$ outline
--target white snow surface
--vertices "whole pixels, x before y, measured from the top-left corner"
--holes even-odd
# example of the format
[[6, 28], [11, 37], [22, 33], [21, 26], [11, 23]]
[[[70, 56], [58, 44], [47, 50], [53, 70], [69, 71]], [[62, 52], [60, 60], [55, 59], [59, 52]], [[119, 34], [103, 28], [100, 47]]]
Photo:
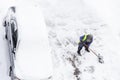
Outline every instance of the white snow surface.
[[[53, 80], [120, 80], [120, 76], [119, 78], [120, 72], [120, 55], [119, 51], [120, 45], [120, 31], [119, 27], [120, 25], [119, 21], [120, 17], [120, 11], [119, 7], [120, 1], [118, 0], [0, 0], [0, 19], [1, 23], [0, 32], [0, 47], [1, 45], [0, 52], [0, 80], [10, 80], [8, 76], [8, 71], [9, 61], [7, 51], [8, 53], [6, 42], [4, 38], [4, 29], [2, 26], [2, 20], [6, 13], [8, 8], [11, 4], [14, 4], [19, 5], [25, 3], [26, 5], [31, 4], [34, 6], [42, 8], [45, 19], [46, 24], [49, 32], [49, 39], [50, 45], [52, 48], [52, 54], [54, 70], [53, 76]], [[104, 64], [102, 64], [98, 63], [97, 59], [92, 52], [88, 53], [84, 50], [84, 47], [82, 50], [82, 57], [78, 55], [76, 53], [78, 45], [77, 45], [79, 41], [79, 36], [83, 35], [85, 33], [89, 33], [93, 34], [94, 38], [94, 40], [90, 47], [92, 49], [97, 53], [101, 54], [104, 58]], [[24, 25], [28, 25], [27, 23]]]

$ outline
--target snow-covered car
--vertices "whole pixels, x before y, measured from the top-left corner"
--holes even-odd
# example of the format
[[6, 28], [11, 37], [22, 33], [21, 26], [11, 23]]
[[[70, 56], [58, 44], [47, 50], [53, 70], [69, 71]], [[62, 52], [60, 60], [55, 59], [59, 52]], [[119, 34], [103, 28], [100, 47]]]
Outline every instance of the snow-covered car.
[[[51, 54], [51, 49], [49, 45], [48, 36], [46, 28], [44, 19], [39, 8], [29, 5], [25, 6], [18, 6], [16, 10], [17, 23], [14, 21], [12, 21], [13, 24], [14, 23], [15, 31], [17, 30], [17, 33], [15, 33], [16, 37], [17, 41], [17, 44], [12, 38], [12, 42], [14, 43], [15, 42], [15, 48], [13, 48], [13, 50], [15, 49], [15, 57], [13, 63], [11, 63], [14, 70], [13, 71], [14, 78], [11, 79], [16, 80], [36, 80], [47, 79], [51, 78], [53, 71], [52, 61]], [[13, 31], [9, 30], [13, 28], [12, 24], [11, 25], [7, 24], [9, 25], [6, 27], [6, 38], [8, 41], [10, 45], [11, 43], [8, 38], [10, 37], [11, 40], [12, 36], [12, 32]], [[5, 23], [4, 25], [9, 22], [11, 22], [11, 21], [8, 20], [8, 22], [3, 22]], [[10, 34], [8, 33], [9, 31], [11, 32]], [[12, 46], [8, 46], [11, 48], [12, 48]], [[12, 28], [7, 28], [9, 27], [11, 27]], [[19, 28], [19, 33], [18, 31]], [[19, 39], [18, 37], [19, 35]], [[14, 44], [13, 45], [14, 47]]]
[[15, 55], [15, 53], [19, 39], [18, 38], [18, 28], [16, 19], [15, 14], [15, 7], [10, 7], [8, 11], [7, 15], [4, 20], [3, 25], [5, 28], [5, 37], [8, 42], [9, 48], [10, 50], [11, 48], [12, 53], [14, 53]]
[[8, 45], [9, 56], [10, 66], [9, 71], [10, 69], [9, 73], [9, 77], [10, 75], [12, 80], [13, 80], [14, 76], [14, 61], [17, 48], [17, 47], [19, 43], [18, 31], [18, 27], [15, 12], [16, 14], [16, 10], [14, 6], [13, 6], [9, 8], [6, 16], [3, 21], [3, 25], [5, 28], [5, 37], [7, 41]]

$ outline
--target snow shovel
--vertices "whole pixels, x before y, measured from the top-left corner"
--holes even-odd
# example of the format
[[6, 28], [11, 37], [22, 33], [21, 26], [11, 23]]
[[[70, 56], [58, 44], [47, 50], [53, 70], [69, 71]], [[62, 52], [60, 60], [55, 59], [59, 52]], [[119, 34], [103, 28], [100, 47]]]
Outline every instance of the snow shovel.
[[[98, 58], [98, 60], [100, 63], [104, 63], [103, 56], [99, 55], [101, 54], [96, 54], [93, 50], [89, 48], [89, 50], [93, 52]], [[85, 44], [82, 44], [87, 47], [89, 47]]]
[[100, 63], [104, 63], [103, 56], [99, 55], [101, 54], [96, 54], [93, 50], [89, 48], [89, 50], [93, 52], [98, 58], [98, 60]]

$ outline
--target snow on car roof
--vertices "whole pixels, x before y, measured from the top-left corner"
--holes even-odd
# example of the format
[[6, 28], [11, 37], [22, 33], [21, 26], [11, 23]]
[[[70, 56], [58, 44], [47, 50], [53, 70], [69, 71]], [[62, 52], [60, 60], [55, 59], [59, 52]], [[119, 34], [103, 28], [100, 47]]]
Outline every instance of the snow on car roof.
[[51, 76], [52, 74], [52, 62], [51, 55], [50, 51], [51, 51], [49, 44], [48, 37], [44, 20], [42, 15], [41, 12], [40, 8], [36, 7], [32, 5], [26, 5], [28, 6], [23, 5], [22, 6], [18, 6], [17, 9], [18, 28], [19, 29], [20, 43], [18, 49], [16, 53], [15, 67], [15, 71], [14, 71], [16, 76], [21, 79], [27, 79], [32, 80], [40, 79]]

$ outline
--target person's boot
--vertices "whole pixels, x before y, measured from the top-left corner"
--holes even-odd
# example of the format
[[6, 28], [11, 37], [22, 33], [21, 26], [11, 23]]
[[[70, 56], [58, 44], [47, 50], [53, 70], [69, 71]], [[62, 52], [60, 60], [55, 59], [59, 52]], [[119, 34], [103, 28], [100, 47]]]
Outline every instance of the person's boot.
[[84, 49], [88, 52], [90, 52], [88, 48], [86, 48]]
[[80, 52], [80, 50], [77, 51], [78, 55], [82, 56]]

